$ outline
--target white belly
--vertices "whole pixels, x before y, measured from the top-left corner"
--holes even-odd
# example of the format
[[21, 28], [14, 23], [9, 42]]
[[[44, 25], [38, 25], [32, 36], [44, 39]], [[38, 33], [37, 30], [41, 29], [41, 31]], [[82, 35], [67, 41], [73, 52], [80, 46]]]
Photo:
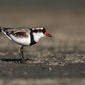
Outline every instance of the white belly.
[[21, 37], [23, 38], [17, 37], [19, 38], [16, 37], [11, 34], [10, 37], [13, 41], [21, 45], [30, 45], [30, 36], [28, 37]]

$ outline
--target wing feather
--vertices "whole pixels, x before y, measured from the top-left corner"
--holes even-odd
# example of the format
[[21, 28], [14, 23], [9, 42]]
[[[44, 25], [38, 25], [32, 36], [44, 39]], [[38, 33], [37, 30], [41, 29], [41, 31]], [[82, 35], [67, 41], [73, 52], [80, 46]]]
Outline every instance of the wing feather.
[[16, 37], [28, 37], [30, 33], [30, 32], [29, 28], [25, 27], [21, 27], [17, 28], [4, 28], [3, 30], [9, 37], [10, 35], [11, 34]]

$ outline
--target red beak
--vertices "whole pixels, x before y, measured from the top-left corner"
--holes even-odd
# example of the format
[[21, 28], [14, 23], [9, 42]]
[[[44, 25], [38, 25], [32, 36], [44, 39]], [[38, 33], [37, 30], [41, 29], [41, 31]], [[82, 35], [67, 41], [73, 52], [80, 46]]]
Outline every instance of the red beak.
[[52, 37], [52, 35], [47, 32], [44, 33], [44, 34], [49, 37]]

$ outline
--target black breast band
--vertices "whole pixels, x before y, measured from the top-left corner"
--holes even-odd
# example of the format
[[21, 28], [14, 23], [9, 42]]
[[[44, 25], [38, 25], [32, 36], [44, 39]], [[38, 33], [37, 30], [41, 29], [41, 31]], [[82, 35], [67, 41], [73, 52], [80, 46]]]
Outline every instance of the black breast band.
[[30, 46], [37, 43], [34, 41], [33, 32], [31, 30], [30, 34], [31, 40]]

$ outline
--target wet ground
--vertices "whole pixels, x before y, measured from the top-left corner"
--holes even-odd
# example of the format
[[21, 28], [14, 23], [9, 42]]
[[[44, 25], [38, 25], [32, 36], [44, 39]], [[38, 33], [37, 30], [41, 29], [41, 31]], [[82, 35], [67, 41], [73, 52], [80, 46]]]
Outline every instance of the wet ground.
[[[28, 57], [29, 54], [26, 51], [25, 54], [26, 59], [28, 59], [29, 58], [26, 63], [26, 64], [19, 63], [17, 62], [21, 60], [18, 56], [15, 50], [14, 49], [14, 53], [13, 50], [9, 50], [11, 51], [6, 52], [8, 51], [1, 51], [0, 54], [1, 55], [0, 58], [0, 85], [85, 85], [85, 53], [84, 51], [80, 52], [82, 51], [77, 52], [69, 51], [70, 52], [66, 51], [60, 51], [56, 53], [57, 52], [52, 52], [55, 54], [53, 54], [49, 52], [46, 56], [44, 56], [43, 51], [43, 50], [40, 50], [41, 55], [36, 54], [38, 56], [32, 56], [37, 52], [34, 52], [34, 54], [30, 54], [30, 58]], [[47, 50], [48, 49], [44, 50], [44, 54], [46, 50], [46, 54], [47, 52]], [[55, 49], [50, 48], [53, 50]], [[50, 51], [49, 48], [48, 51]], [[50, 57], [49, 55], [50, 54]]]
[[[20, 85], [24, 85], [24, 83], [27, 85], [34, 85], [34, 82], [37, 85], [57, 85], [55, 84], [60, 85], [80, 85], [80, 82], [83, 85], [85, 84], [84, 80], [85, 76], [85, 63], [82, 63], [70, 64], [62, 66], [60, 65], [52, 65], [36, 64], [22, 64], [3, 62], [5, 63], [0, 62], [0, 79], [1, 79], [0, 81], [5, 84], [2, 85], [11, 85], [12, 82], [14, 84], [12, 85], [16, 85], [16, 84]], [[23, 82], [22, 84], [19, 83]], [[75, 78], [75, 82], [74, 80]]]

